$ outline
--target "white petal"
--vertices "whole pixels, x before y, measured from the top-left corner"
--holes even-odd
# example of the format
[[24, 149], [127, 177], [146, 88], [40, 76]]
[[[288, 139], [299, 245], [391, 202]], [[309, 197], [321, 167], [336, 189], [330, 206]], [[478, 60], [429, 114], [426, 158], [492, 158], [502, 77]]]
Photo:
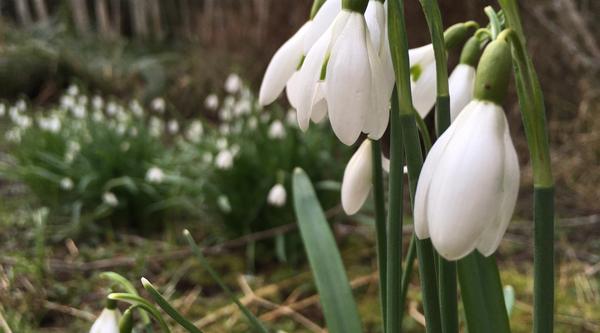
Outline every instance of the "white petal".
[[411, 89], [414, 106], [419, 115], [423, 118], [425, 118], [435, 104], [436, 98], [436, 72], [435, 63], [430, 63], [422, 67], [420, 75], [416, 81], [411, 81]]
[[287, 98], [290, 104], [293, 108], [297, 109], [298, 105], [298, 101], [301, 95], [300, 92], [301, 92], [300, 88], [299, 71], [295, 71], [292, 75], [287, 82], [286, 87], [286, 92]]
[[317, 85], [317, 91], [315, 97], [316, 102], [314, 103], [311, 115], [311, 120], [316, 123], [320, 123], [326, 117], [328, 109], [327, 107], [327, 103], [325, 99], [325, 82], [321, 81]]
[[474, 67], [464, 64], [458, 64], [453, 71], [449, 78], [450, 111], [451, 115], [451, 120], [453, 121], [469, 102], [473, 99], [475, 78], [476, 71]]
[[435, 61], [433, 45], [432, 44], [428, 44], [423, 46], [415, 48], [409, 50], [409, 62], [411, 67], [418, 64], [425, 65], [429, 64]]
[[120, 318], [120, 314], [118, 310], [110, 310], [105, 308], [101, 313], [92, 326], [89, 333], [119, 333], [119, 329], [118, 322]]
[[271, 103], [278, 97], [285, 87], [286, 83], [295, 72], [299, 64], [303, 54], [303, 36], [311, 25], [311, 21], [304, 24], [296, 33], [277, 50], [267, 68], [260, 88], [259, 97], [259, 103], [264, 106]]
[[383, 3], [379, 1], [369, 1], [369, 2], [364, 14], [365, 19], [368, 29], [371, 41], [375, 50], [380, 54], [382, 45], [384, 34], [386, 30], [386, 14]]
[[437, 169], [432, 179], [428, 195], [427, 212], [429, 232], [434, 246], [443, 257], [450, 260], [458, 260], [474, 250], [481, 234], [494, 220], [500, 198], [503, 176], [504, 153], [503, 144], [504, 129], [499, 124], [497, 105], [488, 102], [474, 101], [465, 108], [451, 127], [456, 127], [455, 131], [439, 161]]
[[342, 206], [345, 212], [349, 215], [355, 214], [362, 206], [368, 197], [372, 184], [371, 178], [372, 176], [372, 150], [371, 141], [367, 139], [361, 145], [349, 161], [346, 167], [343, 178], [341, 192]]
[[349, 14], [348, 22], [344, 27], [332, 48], [326, 74], [326, 96], [330, 121], [334, 132], [341, 142], [347, 145], [353, 144], [359, 136], [364, 125], [364, 115], [372, 106], [371, 81], [371, 71], [366, 42], [366, 25], [361, 14], [353, 12]]
[[318, 40], [328, 29], [340, 11], [341, 9], [341, 0], [327, 0], [322, 6], [319, 10], [315, 16], [312, 21], [313, 22], [310, 28], [306, 33], [304, 40], [304, 54], [308, 54], [309, 51]]
[[502, 113], [502, 120], [505, 126], [504, 143], [504, 174], [502, 186], [501, 200], [498, 211], [496, 220], [484, 231], [480, 237], [477, 248], [484, 256], [488, 256], [495, 252], [499, 245], [504, 235], [512, 217], [518, 195], [520, 174], [517, 154], [511, 139], [506, 118]]

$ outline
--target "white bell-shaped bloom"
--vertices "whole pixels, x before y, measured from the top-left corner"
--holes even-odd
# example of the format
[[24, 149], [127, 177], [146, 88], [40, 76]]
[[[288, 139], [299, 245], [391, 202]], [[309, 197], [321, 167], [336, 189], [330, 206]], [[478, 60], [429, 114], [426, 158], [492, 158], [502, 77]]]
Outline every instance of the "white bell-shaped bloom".
[[411, 91], [413, 100], [413, 104], [418, 114], [423, 118], [428, 114], [435, 104], [436, 98], [436, 85], [437, 83], [434, 50], [432, 44], [431, 44], [409, 50], [409, 60], [411, 68]]
[[449, 85], [450, 107], [451, 120], [454, 121], [458, 115], [464, 108], [467, 105], [473, 100], [474, 88], [476, 74], [476, 70], [474, 67], [467, 64], [458, 64], [454, 69], [449, 78]]
[[515, 149], [511, 139], [507, 122], [502, 107], [492, 102], [473, 100], [462, 111], [453, 123], [436, 142], [427, 157], [420, 175], [415, 198], [414, 219], [416, 236], [420, 239], [431, 237], [432, 242], [437, 251], [446, 259], [457, 260], [465, 256], [475, 249], [487, 256], [491, 255], [497, 248], [507, 228], [515, 206], [519, 184], [519, 166]]
[[372, 185], [372, 173], [373, 169], [372, 156], [372, 145], [371, 140], [366, 139], [361, 145], [351, 158], [345, 169], [341, 189], [341, 200], [344, 211], [349, 215], [355, 214], [362, 207], [369, 195]]
[[109, 309], [105, 308], [93, 324], [89, 332], [90, 333], [119, 333], [119, 327], [118, 323], [121, 315], [118, 309]]
[[287, 194], [285, 188], [282, 184], [275, 184], [270, 190], [267, 197], [267, 202], [271, 205], [277, 207], [281, 207], [285, 205], [287, 197]]

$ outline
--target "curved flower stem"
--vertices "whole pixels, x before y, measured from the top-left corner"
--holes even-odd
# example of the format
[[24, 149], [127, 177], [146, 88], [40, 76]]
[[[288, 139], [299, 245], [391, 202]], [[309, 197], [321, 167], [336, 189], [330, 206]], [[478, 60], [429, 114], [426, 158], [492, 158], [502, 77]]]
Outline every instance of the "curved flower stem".
[[529, 147], [532, 164], [534, 183], [534, 324], [533, 331], [537, 333], [546, 332], [553, 332], [554, 310], [554, 287], [555, 283], [554, 252], [554, 182], [552, 173], [547, 131], [544, 102], [539, 80], [531, 59], [526, 51], [526, 41], [521, 22], [516, 0], [499, 0], [509, 28], [515, 32], [509, 34], [513, 54], [515, 78], [524, 127]]
[[[408, 288], [412, 275], [414, 263], [417, 255], [416, 244], [418, 240], [414, 234], [411, 238], [406, 256], [405, 263], [405, 267], [403, 271], [401, 282], [400, 301], [400, 308], [404, 309], [406, 302]], [[402, 327], [402, 321], [404, 316], [400, 316], [400, 327]]]
[[[402, 129], [402, 139], [406, 153], [411, 199], [413, 203], [418, 177], [423, 163], [423, 158], [415, 118], [416, 111], [413, 106], [410, 85], [410, 72], [408, 54], [408, 46], [403, 5], [403, 0], [392, 0], [388, 1], [389, 10], [388, 27], [390, 47], [398, 90], [398, 93], [393, 96], [392, 104], [398, 105], [399, 109], [392, 107], [392, 127], [400, 125]], [[433, 253], [430, 240], [417, 240], [416, 244], [423, 297], [424, 310], [427, 324], [427, 330], [431, 332], [441, 332], [441, 328]], [[393, 318], [388, 316], [388, 327]], [[387, 330], [387, 333], [395, 333], [399, 331]], [[390, 208], [398, 202], [391, 201]], [[399, 321], [393, 327], [399, 329]], [[399, 120], [396, 117], [395, 113], [399, 113]], [[398, 185], [391, 182], [392, 187]], [[388, 284], [392, 283], [388, 279]], [[391, 294], [391, 289], [387, 291]], [[387, 312], [390, 313], [390, 307]]]
[[[442, 18], [438, 4], [436, 0], [420, 0], [429, 28], [434, 50], [436, 64], [437, 86], [436, 121], [436, 133], [438, 137], [447, 129], [450, 124], [450, 102], [448, 80], [447, 57], [444, 39]], [[454, 333], [458, 331], [457, 277], [456, 274], [456, 263], [448, 261], [438, 255], [438, 281], [439, 285], [441, 318], [443, 332], [448, 333]]]
[[380, 298], [383, 321], [385, 327], [387, 312], [386, 314], [387, 302], [387, 265], [386, 231], [384, 186], [383, 181], [381, 146], [379, 141], [372, 141], [372, 150], [373, 172], [372, 178], [375, 207], [376, 236], [377, 248], [377, 254], [379, 270], [380, 288]]

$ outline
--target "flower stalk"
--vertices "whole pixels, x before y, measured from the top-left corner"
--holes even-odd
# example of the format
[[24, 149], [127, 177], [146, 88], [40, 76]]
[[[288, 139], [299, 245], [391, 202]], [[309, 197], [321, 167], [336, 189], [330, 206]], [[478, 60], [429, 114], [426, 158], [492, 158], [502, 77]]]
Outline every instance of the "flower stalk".
[[376, 238], [380, 285], [380, 299], [383, 321], [385, 327], [387, 312], [386, 314], [387, 302], [387, 258], [386, 231], [385, 202], [382, 165], [381, 149], [381, 145], [379, 141], [372, 141], [372, 150], [373, 172], [372, 176], [373, 188], [373, 193], [375, 205]]

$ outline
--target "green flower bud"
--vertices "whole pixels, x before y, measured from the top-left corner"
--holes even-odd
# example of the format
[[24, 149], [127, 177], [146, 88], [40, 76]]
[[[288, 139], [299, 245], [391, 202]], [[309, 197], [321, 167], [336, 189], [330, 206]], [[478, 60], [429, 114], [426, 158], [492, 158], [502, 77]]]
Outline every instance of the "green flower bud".
[[473, 67], [476, 67], [481, 53], [480, 42], [478, 38], [473, 36], [464, 44], [460, 57], [460, 63], [469, 65]]
[[454, 48], [463, 43], [466, 38], [474, 33], [478, 28], [478, 24], [473, 21], [464, 22], [455, 24], [451, 26], [444, 31], [444, 39], [445, 45], [447, 50]]
[[133, 329], [133, 307], [129, 307], [123, 314], [120, 320], [119, 321], [119, 332], [122, 333], [131, 333]]
[[477, 68], [477, 74], [475, 84], [474, 99], [492, 101], [500, 106], [506, 95], [509, 81], [512, 70], [511, 63], [512, 59], [510, 46], [505, 39], [499, 38], [489, 44], [483, 52]]

